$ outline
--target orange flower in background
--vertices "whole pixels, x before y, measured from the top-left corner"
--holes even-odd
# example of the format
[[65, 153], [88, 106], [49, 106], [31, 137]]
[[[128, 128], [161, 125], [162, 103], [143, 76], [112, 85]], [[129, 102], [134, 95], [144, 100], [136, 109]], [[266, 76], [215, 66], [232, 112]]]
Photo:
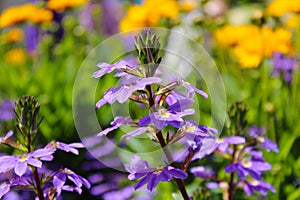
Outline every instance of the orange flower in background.
[[17, 49], [13, 49], [7, 52], [4, 57], [6, 61], [7, 62], [14, 65], [20, 65], [25, 63], [26, 59], [26, 55], [25, 50], [20, 48], [15, 48]]
[[243, 25], [237, 26], [227, 25], [222, 28], [216, 31], [215, 37], [219, 44], [223, 47], [229, 47], [234, 56], [236, 57], [242, 68], [257, 68], [264, 57], [271, 57], [274, 52], [280, 52], [284, 54], [293, 54], [292, 37], [292, 33], [287, 30], [282, 28], [278, 28], [274, 30], [268, 27], [260, 27], [252, 25]]
[[2, 28], [14, 25], [20, 23], [25, 22], [38, 23], [46, 23], [51, 21], [53, 17], [53, 15], [51, 11], [41, 8], [38, 7], [32, 4], [27, 3], [20, 6], [13, 6], [3, 11], [3, 12], [0, 17], [0, 28]]
[[3, 41], [5, 43], [11, 43], [18, 42], [22, 40], [24, 36], [23, 30], [18, 28], [14, 28], [12, 29], [7, 32], [2, 34], [1, 37], [1, 41]]
[[177, 1], [173, 0], [166, 0], [162, 2], [158, 0], [147, 0], [141, 5], [134, 5], [129, 8], [127, 12], [127, 15], [121, 20], [120, 25], [120, 30], [123, 31], [129, 31], [136, 28], [141, 28], [149, 26], [157, 26], [160, 19], [163, 18], [172, 19], [176, 19], [179, 15], [179, 5]]
[[79, 6], [84, 4], [88, 2], [88, 0], [49, 0], [47, 3], [47, 7], [53, 10], [55, 10], [61, 12], [65, 10], [66, 9], [67, 9]]

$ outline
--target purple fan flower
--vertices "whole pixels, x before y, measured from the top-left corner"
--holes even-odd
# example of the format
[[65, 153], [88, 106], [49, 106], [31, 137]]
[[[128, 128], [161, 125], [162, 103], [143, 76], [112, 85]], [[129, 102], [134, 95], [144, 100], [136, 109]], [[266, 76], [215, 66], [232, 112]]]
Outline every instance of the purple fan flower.
[[210, 170], [208, 170], [203, 166], [197, 166], [199, 167], [194, 167], [190, 169], [191, 173], [195, 176], [205, 179], [209, 178], [210, 177], [214, 176], [215, 172], [214, 174], [214, 171]]
[[1, 104], [0, 107], [0, 121], [8, 121], [14, 118], [15, 116], [14, 110], [15, 106], [13, 102], [7, 99], [4, 99]]
[[93, 74], [94, 79], [95, 78], [100, 78], [106, 74], [110, 73], [116, 70], [123, 71], [127, 71], [125, 70], [132, 71], [135, 67], [130, 65], [128, 62], [122, 60], [112, 64], [110, 64], [103, 62], [100, 63], [96, 66], [101, 69], [97, 71]]
[[129, 165], [125, 165], [126, 170], [131, 173], [128, 177], [129, 180], [134, 180], [140, 178], [142, 178], [135, 184], [134, 188], [137, 189], [141, 187], [146, 184], [147, 184], [147, 189], [151, 191], [155, 188], [160, 181], [164, 182], [168, 182], [173, 178], [182, 179], [186, 179], [187, 177], [187, 173], [182, 170], [169, 166], [162, 167], [157, 169], [149, 167], [148, 163], [147, 161], [143, 161], [139, 156], [135, 155], [133, 155], [131, 164]]
[[273, 72], [273, 75], [277, 76], [281, 74], [282, 74], [285, 81], [289, 84], [291, 83], [292, 79], [293, 72], [297, 65], [297, 62], [295, 58], [291, 58], [283, 55], [283, 54], [279, 52], [275, 52], [273, 55], [273, 62], [274, 68], [272, 74]]
[[99, 109], [101, 107], [106, 103], [112, 104], [116, 101], [117, 101], [122, 104], [127, 100], [129, 99], [133, 92], [138, 90], [142, 90], [144, 89], [146, 85], [150, 85], [154, 83], [160, 83], [162, 80], [160, 78], [156, 77], [149, 77], [147, 78], [139, 78], [133, 82], [130, 83], [126, 85], [122, 85], [121, 87], [117, 88], [112, 87], [105, 93], [103, 98], [98, 101], [96, 105]]
[[112, 122], [111, 121], [111, 126], [108, 128], [104, 130], [97, 134], [99, 135], [96, 136], [102, 136], [106, 135], [110, 132], [120, 127], [120, 126], [129, 124], [129, 123], [133, 121], [128, 117], [125, 118], [121, 116], [117, 116], [117, 118], [116, 116]]
[[226, 174], [227, 173], [232, 173], [236, 171], [237, 171], [239, 178], [242, 179], [246, 177], [249, 173], [254, 179], [260, 180], [262, 172], [270, 170], [272, 167], [269, 163], [262, 161], [253, 160], [247, 159], [249, 160], [243, 160], [229, 165], [225, 167]]
[[176, 128], [180, 128], [183, 125], [184, 121], [182, 118], [183, 116], [195, 114], [193, 109], [187, 109], [191, 103], [191, 101], [189, 100], [181, 100], [183, 101], [178, 101], [175, 103], [171, 105], [166, 109], [162, 107], [158, 108], [158, 110], [144, 117], [138, 122], [139, 126], [147, 126], [151, 123], [154, 123], [156, 128], [160, 130], [169, 124]]
[[276, 192], [275, 188], [271, 185], [261, 180], [248, 180], [250, 181], [246, 181], [244, 187], [243, 186], [245, 193], [249, 196], [251, 195], [255, 192], [253, 191], [257, 191], [259, 192], [263, 195], [266, 196], [268, 191], [270, 191], [274, 193]]
[[251, 126], [249, 129], [249, 135], [257, 140], [259, 146], [265, 149], [269, 152], [270, 151], [279, 152], [278, 145], [269, 139], [265, 137], [261, 137], [265, 134], [265, 129], [260, 127], [255, 126]]
[[61, 142], [56, 142], [54, 141], [50, 143], [44, 148], [48, 148], [56, 150], [57, 149], [67, 152], [70, 152], [76, 155], [80, 154], [79, 153], [77, 149], [78, 148], [84, 148], [83, 144], [81, 143], [74, 143], [68, 144]]
[[230, 153], [231, 149], [229, 147], [230, 144], [235, 144], [233, 145], [241, 144], [245, 143], [246, 139], [240, 136], [228, 136], [230, 137], [220, 138], [216, 140], [216, 144], [215, 149], [219, 149], [220, 151], [225, 153], [229, 151]]
[[[70, 191], [74, 191], [74, 189], [77, 193], [81, 194], [82, 190], [83, 189], [81, 189], [83, 185], [87, 188], [89, 189], [90, 187], [90, 183], [84, 178], [78, 175], [69, 169], [66, 168], [61, 170], [56, 174], [54, 175], [53, 180], [53, 184], [57, 191], [59, 197], [59, 194], [60, 196], [62, 190]], [[75, 184], [75, 187], [69, 185], [65, 185], [67, 180], [67, 178]]]
[[0, 137], [0, 143], [1, 145], [2, 141], [4, 141], [8, 138], [9, 138], [13, 135], [13, 131], [12, 130], [8, 132], [7, 133], [4, 137]]
[[29, 165], [40, 168], [42, 166], [42, 162], [39, 160], [43, 160], [50, 161], [52, 158], [52, 154], [55, 152], [51, 149], [39, 149], [32, 152], [18, 156], [4, 156], [0, 157], [0, 173], [5, 173], [10, 170], [14, 168], [15, 173], [19, 176], [21, 176], [25, 173], [28, 166]]

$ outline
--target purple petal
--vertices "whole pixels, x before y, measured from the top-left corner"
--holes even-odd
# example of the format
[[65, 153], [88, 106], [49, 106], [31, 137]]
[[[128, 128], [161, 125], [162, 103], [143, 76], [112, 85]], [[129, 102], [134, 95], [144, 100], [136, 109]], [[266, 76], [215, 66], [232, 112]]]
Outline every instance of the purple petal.
[[13, 131], [11, 130], [8, 132], [7, 133], [5, 136], [5, 138], [8, 138], [12, 136], [13, 135]]
[[135, 90], [142, 90], [144, 89], [146, 85], [150, 85], [154, 83], [159, 83], [163, 81], [160, 78], [156, 77], [149, 77], [147, 78], [140, 78], [137, 82], [135, 88]]
[[26, 172], [27, 166], [27, 162], [17, 162], [14, 169], [15, 173], [19, 176], [21, 176]]
[[231, 173], [237, 170], [237, 168], [236, 164], [231, 164], [227, 166], [226, 166], [224, 170], [227, 172], [225, 173]]
[[18, 161], [18, 157], [16, 156], [3, 156], [1, 157], [0, 158], [0, 173], [5, 173], [15, 167], [15, 166]]
[[225, 140], [227, 143], [232, 144], [241, 144], [245, 143], [246, 140], [244, 140], [246, 139], [240, 136], [228, 136], [230, 137], [226, 137]]
[[27, 163], [33, 166], [40, 168], [42, 166], [42, 162], [34, 158], [30, 157], [28, 157]]
[[147, 126], [151, 123], [151, 119], [150, 115], [152, 114], [148, 115], [139, 120], [138, 125], [141, 126]]
[[126, 165], [125, 166], [126, 170], [131, 173], [141, 173], [153, 171], [154, 169], [149, 167], [149, 166], [148, 162], [141, 159], [138, 155], [134, 154], [131, 159], [131, 161], [130, 166]]
[[159, 175], [161, 181], [165, 182], [169, 182], [172, 178], [172, 175], [168, 172], [169, 171], [165, 168]]
[[174, 111], [178, 112], [182, 111], [186, 109], [190, 106], [191, 102], [190, 100], [186, 99], [182, 100], [180, 100], [176, 102], [176, 103], [169, 106], [168, 109], [170, 111]]
[[122, 104], [128, 100], [134, 91], [134, 88], [131, 86], [125, 86], [121, 87], [118, 91], [118, 99], [117, 97], [118, 102]]
[[6, 182], [4, 182], [0, 184], [0, 199], [7, 193], [10, 191], [10, 184]]
[[167, 123], [173, 126], [173, 127], [178, 128], [182, 127], [184, 123], [183, 121], [171, 121]]
[[153, 190], [157, 185], [159, 182], [160, 178], [158, 174], [152, 174], [151, 178], [150, 176], [149, 178], [147, 188], [148, 190], [153, 191]]
[[139, 189], [141, 187], [147, 183], [148, 183], [148, 180], [149, 182], [152, 177], [152, 175], [153, 174], [149, 173], [148, 174], [137, 182], [134, 187], [135, 190]]
[[187, 173], [180, 169], [177, 169], [170, 166], [166, 167], [168, 168], [168, 172], [174, 177], [180, 179], [186, 179], [188, 175], [187, 174]]
[[248, 184], [245, 184], [243, 190], [244, 188], [245, 193], [249, 196], [253, 194], [254, 190], [251, 188], [250, 188]]
[[53, 184], [55, 188], [60, 188], [65, 184], [66, 180], [66, 174], [60, 172], [56, 174], [53, 178]]
[[128, 175], [128, 179], [130, 180], [134, 180], [142, 177], [146, 175], [148, 172], [144, 172], [146, 173], [132, 173]]
[[100, 63], [96, 66], [100, 68], [100, 70], [96, 71], [93, 75], [94, 78], [99, 78], [106, 74], [111, 72], [115, 69], [114, 65], [103, 62], [101, 63]]
[[54, 152], [54, 150], [52, 149], [47, 148], [45, 149], [39, 149], [34, 151], [30, 153], [29, 154], [29, 155], [34, 157], [37, 158], [48, 156], [52, 155]]
[[132, 138], [142, 134], [147, 131], [147, 128], [145, 127], [140, 127], [142, 128], [138, 128], [123, 135], [122, 135], [121, 139], [127, 138], [126, 139], [126, 140], [130, 140]]

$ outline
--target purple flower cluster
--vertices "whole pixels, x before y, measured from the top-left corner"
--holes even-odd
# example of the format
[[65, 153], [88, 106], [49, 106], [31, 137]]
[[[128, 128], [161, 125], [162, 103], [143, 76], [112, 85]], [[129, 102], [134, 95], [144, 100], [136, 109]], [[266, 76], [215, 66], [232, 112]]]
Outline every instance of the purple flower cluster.
[[[79, 143], [66, 144], [61, 142], [51, 142], [43, 148], [32, 151], [28, 153], [24, 153], [20, 155], [2, 155], [0, 158], [0, 174], [7, 174], [12, 168], [17, 176], [12, 176], [9, 180], [2, 183], [0, 189], [0, 198], [10, 191], [13, 188], [31, 188], [31, 185], [34, 181], [31, 176], [29, 168], [36, 167], [40, 169], [40, 177], [45, 177], [45, 180], [52, 180], [52, 184], [49, 185], [43, 189], [45, 199], [50, 193], [54, 191], [56, 197], [60, 196], [62, 190], [71, 191], [75, 191], [80, 194], [82, 191], [82, 185], [90, 189], [90, 185], [87, 180], [76, 174], [72, 171], [68, 169], [62, 169], [57, 172], [50, 172], [46, 167], [43, 162], [46, 161], [51, 161], [54, 159], [53, 155], [57, 149], [67, 152], [78, 154], [78, 148], [83, 148], [83, 144]], [[66, 178], [70, 179], [75, 185], [75, 186], [66, 185]], [[1, 138], [3, 140], [11, 137], [13, 132], [11, 130], [5, 137]]]
[[135, 155], [133, 155], [130, 165], [125, 165], [126, 170], [131, 173], [128, 177], [129, 180], [134, 180], [140, 178], [142, 178], [136, 183], [134, 188], [137, 189], [141, 187], [146, 184], [147, 184], [147, 186], [148, 190], [152, 191], [157, 185], [160, 181], [164, 182], [168, 182], [173, 178], [182, 179], [186, 179], [188, 175], [183, 170], [177, 169], [171, 166], [162, 166], [158, 168], [153, 168], [149, 167], [149, 165], [147, 161], [142, 160], [139, 156]]
[[[184, 199], [189, 199], [184, 187], [183, 179], [187, 178], [186, 168], [192, 160], [199, 159], [212, 152], [211, 150], [214, 145], [216, 130], [185, 119], [186, 116], [195, 114], [194, 109], [189, 108], [194, 101], [195, 92], [199, 94], [205, 98], [209, 97], [204, 91], [200, 90], [189, 83], [179, 79], [172, 81], [166, 85], [161, 85], [162, 80], [159, 76], [159, 66], [161, 59], [158, 54], [160, 45], [157, 36], [149, 31], [148, 31], [136, 37], [136, 41], [135, 45], [139, 56], [140, 64], [132, 64], [126, 61], [119, 61], [112, 64], [104, 63], [97, 64], [99, 69], [93, 75], [94, 78], [100, 78], [109, 73], [115, 72], [115, 77], [119, 78], [118, 86], [111, 87], [96, 104], [96, 108], [101, 108], [105, 103], [112, 104], [116, 102], [122, 104], [129, 100], [136, 102], [141, 105], [141, 109], [146, 109], [150, 114], [135, 119], [127, 116], [116, 116], [109, 127], [101, 131], [98, 136], [102, 137], [122, 126], [130, 126], [135, 129], [122, 135], [121, 139], [129, 140], [137, 136], [147, 132], [149, 137], [157, 143], [163, 148], [169, 144], [178, 143], [182, 143], [185, 148], [180, 152], [181, 156], [180, 160], [174, 160], [170, 152], [165, 148], [164, 151], [165, 155], [162, 159], [166, 159], [169, 164], [153, 168], [149, 166], [147, 161], [144, 161], [136, 155], [133, 156], [131, 165], [126, 165], [125, 168], [130, 173], [129, 180], [139, 179], [134, 188], [138, 189], [147, 184], [147, 188], [150, 192], [155, 189], [159, 182], [168, 182], [174, 179]], [[183, 166], [180, 168], [174, 165], [173, 162], [183, 162]], [[185, 92], [180, 90], [185, 88]]]
[[[257, 148], [262, 148], [268, 151], [278, 152], [279, 151], [276, 143], [263, 136], [265, 133], [265, 129], [257, 126], [251, 126], [248, 130], [246, 137], [238, 136], [229, 136], [215, 140], [215, 145], [213, 148], [216, 153], [224, 158], [229, 159], [231, 163], [224, 168], [225, 172], [231, 175], [232, 179], [228, 181], [217, 177], [215, 172], [211, 170], [208, 170], [203, 166], [196, 167], [191, 169], [191, 173], [198, 177], [213, 181], [208, 184], [208, 187], [212, 189], [218, 187], [222, 187], [222, 184], [226, 184], [227, 190], [232, 190], [232, 188], [242, 188], [247, 195], [252, 195], [256, 191], [260, 192], [263, 195], [267, 195], [268, 190], [275, 193], [274, 187], [270, 184], [263, 181], [262, 178], [263, 173], [272, 169], [272, 167], [263, 157], [263, 153]], [[234, 173], [237, 173], [237, 179], [235, 179]]]

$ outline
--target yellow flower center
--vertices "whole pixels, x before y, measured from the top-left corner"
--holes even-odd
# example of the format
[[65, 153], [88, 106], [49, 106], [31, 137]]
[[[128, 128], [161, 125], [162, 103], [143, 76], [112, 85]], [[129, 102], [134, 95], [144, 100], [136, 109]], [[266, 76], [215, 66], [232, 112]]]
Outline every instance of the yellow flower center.
[[245, 161], [247, 160], [243, 161], [242, 160], [242, 165], [247, 168], [251, 167], [252, 165], [250, 161]]
[[195, 126], [190, 126], [192, 127], [189, 127], [185, 130], [188, 132], [195, 132], [196, 128]]
[[28, 158], [28, 156], [24, 154], [25, 155], [22, 155], [19, 159], [20, 162], [25, 162]]
[[171, 115], [170, 114], [166, 109], [159, 109], [158, 113], [161, 117], [166, 118], [167, 118]]
[[259, 181], [255, 180], [250, 180], [249, 183], [254, 186], [257, 186], [259, 183]]
[[257, 139], [260, 143], [264, 143], [265, 141], [266, 140], [262, 137], [258, 137]]

